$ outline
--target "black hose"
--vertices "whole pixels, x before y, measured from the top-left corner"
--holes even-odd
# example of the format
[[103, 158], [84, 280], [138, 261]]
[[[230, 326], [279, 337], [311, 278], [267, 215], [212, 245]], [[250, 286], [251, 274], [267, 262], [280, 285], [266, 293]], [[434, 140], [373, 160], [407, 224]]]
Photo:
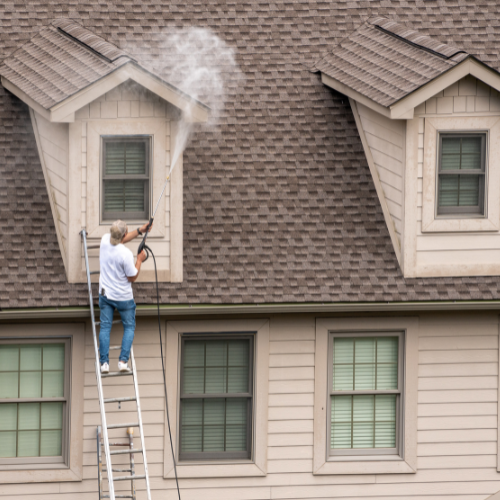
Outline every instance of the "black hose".
[[156, 290], [157, 300], [158, 321], [160, 340], [160, 349], [161, 357], [164, 388], [166, 409], [168, 428], [170, 440], [173, 464], [177, 490], [179, 500], [181, 500], [179, 485], [178, 480], [175, 456], [173, 445], [169, 415], [167, 392], [165, 371], [162, 342], [161, 324], [160, 311], [159, 288], [158, 286], [157, 269], [155, 257], [153, 251], [148, 247], [144, 244], [144, 249], [146, 249], [146, 252], [150, 252], [153, 258], [154, 263], [155, 273]]

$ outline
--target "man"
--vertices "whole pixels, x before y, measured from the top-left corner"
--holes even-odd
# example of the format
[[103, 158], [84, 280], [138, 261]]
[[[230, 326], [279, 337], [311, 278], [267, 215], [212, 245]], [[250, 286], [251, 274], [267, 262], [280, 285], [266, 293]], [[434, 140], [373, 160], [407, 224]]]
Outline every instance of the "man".
[[149, 230], [147, 223], [133, 231], [129, 233], [125, 222], [118, 220], [112, 224], [109, 234], [105, 234], [102, 238], [100, 248], [100, 268], [99, 291], [100, 323], [100, 332], [99, 336], [101, 373], [109, 373], [109, 353], [110, 333], [115, 309], [119, 311], [124, 330], [118, 365], [118, 370], [122, 372], [129, 372], [128, 361], [135, 331], [135, 314], [136, 306], [133, 298], [132, 283], [137, 280], [142, 263], [146, 258], [146, 254], [143, 250], [138, 256], [134, 267], [133, 253], [123, 245]]

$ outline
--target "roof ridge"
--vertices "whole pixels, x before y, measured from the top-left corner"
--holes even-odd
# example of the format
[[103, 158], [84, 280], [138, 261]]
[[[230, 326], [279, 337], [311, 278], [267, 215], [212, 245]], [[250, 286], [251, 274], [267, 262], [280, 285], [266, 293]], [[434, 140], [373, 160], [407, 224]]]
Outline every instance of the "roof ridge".
[[422, 35], [417, 31], [384, 17], [378, 16], [370, 19], [367, 22], [391, 36], [393, 36], [409, 44], [431, 53], [439, 57], [446, 59], [452, 59], [459, 54], [469, 55], [466, 51], [454, 46], [448, 45], [432, 38], [426, 35]]
[[106, 40], [73, 20], [64, 18], [58, 18], [51, 23], [56, 29], [94, 53], [103, 58], [108, 62], [113, 63], [122, 56], [134, 61], [136, 60], [127, 53], [114, 44]]

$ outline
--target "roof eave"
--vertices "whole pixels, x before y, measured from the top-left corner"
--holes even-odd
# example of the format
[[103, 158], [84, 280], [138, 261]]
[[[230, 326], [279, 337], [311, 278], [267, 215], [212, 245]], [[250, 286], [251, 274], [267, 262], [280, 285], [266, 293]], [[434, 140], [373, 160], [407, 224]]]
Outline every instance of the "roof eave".
[[432, 80], [409, 93], [388, 106], [384, 106], [370, 99], [359, 92], [351, 88], [329, 76], [325, 73], [321, 73], [323, 83], [362, 104], [383, 115], [392, 119], [412, 119], [414, 115], [414, 109], [443, 90], [447, 88], [459, 80], [470, 74], [500, 92], [500, 74], [496, 71], [473, 56], [468, 56], [466, 59], [447, 70]]
[[103, 77], [48, 109], [42, 106], [13, 83], [2, 75], [1, 81], [3, 86], [50, 122], [73, 122], [75, 112], [129, 79], [136, 82], [180, 109], [184, 112], [186, 121], [199, 122], [207, 122], [210, 108], [169, 83], [158, 77], [133, 61], [129, 61]]

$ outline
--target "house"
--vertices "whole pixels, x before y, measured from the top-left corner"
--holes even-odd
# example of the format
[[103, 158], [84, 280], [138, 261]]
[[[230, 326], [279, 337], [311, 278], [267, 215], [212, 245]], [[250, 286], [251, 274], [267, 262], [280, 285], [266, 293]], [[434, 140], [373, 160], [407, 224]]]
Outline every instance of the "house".
[[[95, 245], [118, 216], [132, 225], [148, 219], [172, 165], [172, 178], [149, 240], [158, 262], [161, 325], [171, 430], [182, 499], [225, 498], [236, 500], [345, 498], [444, 499], [483, 500], [500, 498], [499, 392], [500, 222], [500, 61], [498, 50], [500, 7], [496, 4], [377, 2], [274, 3], [70, 3], [4, 4], [1, 11], [0, 172], [1, 287], [0, 298], [0, 499], [90, 500], [98, 497], [96, 428], [101, 424], [94, 367], [95, 358], [81, 229]], [[138, 307], [135, 350], [153, 498], [177, 498], [165, 405], [157, 320], [154, 266], [150, 259], [133, 290]], [[204, 127], [212, 109], [151, 67], [161, 40], [169, 29], [208, 27], [233, 48], [244, 79], [232, 80], [219, 128]], [[197, 130], [182, 153], [173, 147], [187, 110]], [[108, 406], [108, 421], [124, 424], [134, 418], [130, 401]], [[121, 379], [105, 382], [107, 398], [124, 394]], [[98, 252], [90, 250], [90, 268], [97, 269]], [[112, 431], [115, 439], [127, 439], [125, 428]], [[137, 480], [137, 498], [146, 498], [143, 484]], [[113, 331], [112, 343], [120, 343], [120, 326]], [[116, 486], [126, 496], [128, 485]], [[126, 206], [124, 192], [134, 202]]]

